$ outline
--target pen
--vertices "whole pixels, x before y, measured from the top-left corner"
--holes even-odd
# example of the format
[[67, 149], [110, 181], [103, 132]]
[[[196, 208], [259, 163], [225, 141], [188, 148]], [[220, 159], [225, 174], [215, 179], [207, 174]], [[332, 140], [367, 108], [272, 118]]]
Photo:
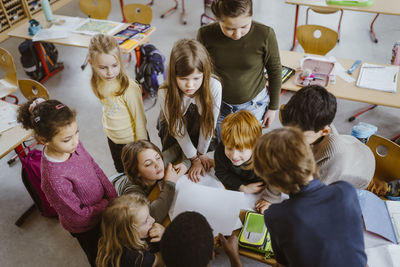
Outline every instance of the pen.
[[397, 73], [394, 74], [393, 83], [397, 82], [396, 81]]

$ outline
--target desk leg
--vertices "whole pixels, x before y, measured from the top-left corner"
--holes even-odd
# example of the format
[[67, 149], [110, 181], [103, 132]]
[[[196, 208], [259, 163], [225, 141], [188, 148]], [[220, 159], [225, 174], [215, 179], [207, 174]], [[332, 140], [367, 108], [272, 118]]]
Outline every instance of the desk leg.
[[187, 24], [186, 15], [186, 13], [184, 5], [184, 0], [182, 0], [182, 22], [185, 26]]
[[292, 48], [289, 50], [293, 51], [295, 49], [296, 43], [296, 41], [297, 28], [298, 20], [299, 6], [297, 3], [296, 8], [295, 20], [294, 29], [293, 41]]
[[124, 1], [122, 0], [118, 1], [120, 2], [120, 6], [122, 15], [123, 21], [124, 22], [126, 23], [127, 21], [123, 11], [124, 3]]
[[373, 20], [370, 26], [370, 36], [371, 40], [375, 43], [378, 43], [378, 38], [377, 40], [376, 35], [373, 28], [373, 24], [374, 24], [379, 15], [379, 13], [377, 13], [377, 14]]
[[44, 53], [43, 52], [42, 47], [40, 44], [40, 42], [34, 42], [34, 45], [36, 50], [38, 54], [43, 67], [45, 72], [45, 76], [39, 81], [42, 83], [43, 83], [51, 77], [56, 73], [63, 69], [64, 67], [62, 63], [56, 63], [55, 69], [51, 71], [50, 72], [49, 67], [47, 64]]

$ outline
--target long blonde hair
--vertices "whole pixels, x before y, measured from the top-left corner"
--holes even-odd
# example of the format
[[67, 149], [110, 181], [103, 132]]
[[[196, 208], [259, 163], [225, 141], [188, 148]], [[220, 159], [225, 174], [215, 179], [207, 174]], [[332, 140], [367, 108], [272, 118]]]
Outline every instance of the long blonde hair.
[[[98, 55], [103, 54], [108, 54], [114, 56], [120, 66], [120, 72], [117, 77], [120, 83], [120, 90], [114, 95], [118, 96], [122, 95], [127, 89], [129, 85], [129, 79], [127, 75], [122, 61], [120, 49], [118, 43], [112, 36], [101, 34], [97, 34], [91, 38], [88, 53], [91, 64], [95, 63]], [[105, 98], [99, 90], [99, 85], [101, 78], [97, 72], [92, 68], [91, 86], [94, 93], [99, 99]]]
[[137, 250], [142, 256], [137, 258], [136, 263], [143, 260], [143, 255], [142, 250], [148, 249], [148, 246], [146, 242], [140, 238], [136, 217], [135, 217], [139, 210], [144, 207], [149, 206], [149, 202], [143, 195], [135, 193], [123, 195], [111, 201], [105, 210], [102, 215], [101, 229], [102, 235], [98, 243], [98, 252], [96, 260], [96, 266], [101, 267], [106, 267], [111, 266], [120, 267], [120, 263], [121, 257], [125, 248]]
[[166, 95], [165, 106], [169, 133], [173, 136], [183, 136], [183, 128], [186, 123], [185, 123], [183, 118], [182, 101], [184, 94], [179, 88], [177, 84], [177, 77], [184, 77], [190, 75], [196, 70], [203, 73], [203, 82], [196, 94], [199, 98], [202, 114], [200, 121], [203, 131], [204, 136], [207, 138], [213, 135], [214, 129], [214, 124], [213, 107], [214, 103], [210, 87], [210, 81], [212, 74], [212, 67], [210, 58], [208, 53], [204, 46], [196, 40], [190, 39], [183, 39], [176, 42], [171, 52], [166, 81], [160, 88], [166, 90]]

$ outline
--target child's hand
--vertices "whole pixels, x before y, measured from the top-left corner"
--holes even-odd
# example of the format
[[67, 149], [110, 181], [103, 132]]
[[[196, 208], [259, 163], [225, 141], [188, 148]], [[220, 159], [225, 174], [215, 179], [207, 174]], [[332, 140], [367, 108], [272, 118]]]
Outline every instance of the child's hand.
[[173, 166], [179, 177], [185, 174], [186, 173], [188, 169], [187, 168], [183, 163], [178, 163], [180, 164], [177, 164]]
[[257, 201], [255, 205], [255, 209], [262, 214], [264, 214], [264, 211], [269, 208], [269, 206], [272, 204], [267, 201], [263, 199], [261, 199]]
[[231, 263], [231, 266], [239, 267], [243, 266], [239, 256], [238, 242], [238, 238], [237, 236], [233, 234], [227, 240], [220, 232], [218, 235], [218, 241], [229, 258]]
[[154, 223], [151, 229], [149, 230], [150, 242], [158, 242], [160, 241], [163, 234], [165, 230], [164, 226], [160, 225], [162, 224]]
[[190, 169], [189, 168], [188, 176], [190, 180], [196, 183], [200, 181], [200, 175], [205, 175], [205, 170], [201, 162], [201, 160], [194, 160], [196, 161], [192, 161], [192, 165]]
[[171, 163], [168, 163], [166, 170], [165, 169], [164, 181], [169, 181], [175, 183], [176, 183], [178, 179], [180, 176], [177, 171], [173, 166]]
[[255, 182], [257, 183], [253, 183], [246, 185], [242, 185], [239, 187], [239, 191], [250, 194], [255, 194], [261, 192], [265, 187], [263, 182]]
[[210, 170], [214, 165], [214, 160], [210, 158], [206, 155], [200, 155], [199, 157], [202, 164], [206, 172], [209, 172]]
[[270, 110], [268, 109], [265, 114], [263, 119], [262, 126], [266, 128], [270, 127], [275, 118], [276, 114], [276, 110]]

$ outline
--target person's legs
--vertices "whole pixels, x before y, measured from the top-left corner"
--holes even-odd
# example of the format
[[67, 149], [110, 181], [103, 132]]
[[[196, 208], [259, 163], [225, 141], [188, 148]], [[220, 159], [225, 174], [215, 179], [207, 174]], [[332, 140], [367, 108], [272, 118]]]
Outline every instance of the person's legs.
[[233, 106], [235, 105], [231, 105], [223, 101], [222, 101], [221, 105], [220, 114], [217, 121], [216, 130], [216, 135], [219, 143], [220, 141], [221, 143], [221, 124], [224, 118], [230, 114], [235, 112], [237, 111], [233, 111]]
[[97, 253], [98, 249], [98, 241], [100, 237], [101, 233], [100, 227], [100, 223], [95, 226], [95, 227], [88, 231], [81, 233], [71, 233], [71, 235], [77, 239], [81, 247], [84, 251], [86, 255], [91, 266], [94, 267], [96, 266], [95, 262], [96, 262]]
[[111, 153], [112, 158], [114, 163], [114, 165], [118, 173], [123, 173], [124, 171], [124, 170], [121, 158], [122, 150], [125, 145], [126, 144], [115, 144], [110, 138], [106, 138], [108, 139], [108, 143]]

